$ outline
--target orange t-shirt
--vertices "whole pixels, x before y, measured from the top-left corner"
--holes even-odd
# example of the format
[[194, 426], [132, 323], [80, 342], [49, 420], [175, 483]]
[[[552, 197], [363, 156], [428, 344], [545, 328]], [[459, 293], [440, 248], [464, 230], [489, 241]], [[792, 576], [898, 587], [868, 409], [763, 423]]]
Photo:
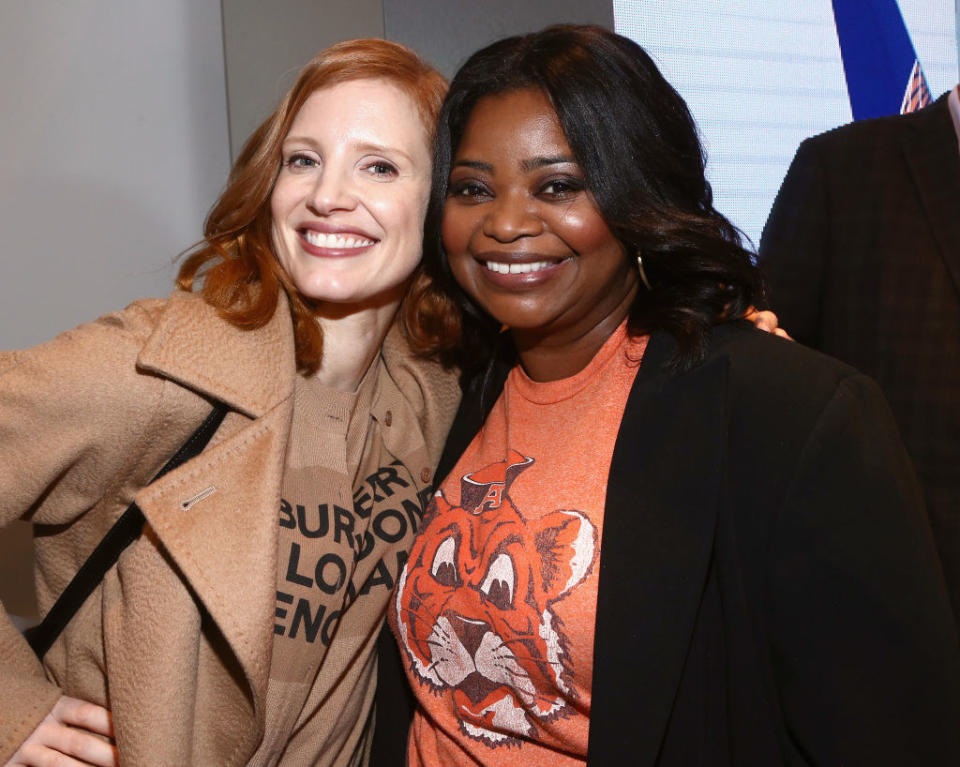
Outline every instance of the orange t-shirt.
[[621, 418], [647, 339], [630, 340], [622, 324], [585, 369], [571, 378], [545, 383], [532, 382], [518, 366], [510, 373], [503, 392], [484, 425], [434, 499], [397, 586], [390, 620], [405, 657], [408, 675], [420, 705], [412, 726], [409, 750], [410, 766], [497, 764], [512, 767], [583, 765], [587, 752], [599, 555], [608, 473]]

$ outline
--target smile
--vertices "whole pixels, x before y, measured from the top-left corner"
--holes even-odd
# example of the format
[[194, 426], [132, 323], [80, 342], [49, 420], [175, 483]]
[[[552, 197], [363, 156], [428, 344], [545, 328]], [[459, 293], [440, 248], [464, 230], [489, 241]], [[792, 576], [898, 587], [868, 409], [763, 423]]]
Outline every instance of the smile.
[[303, 236], [310, 245], [320, 248], [333, 249], [343, 249], [367, 247], [375, 244], [375, 241], [367, 238], [356, 236], [320, 232], [308, 229], [303, 232]]
[[526, 263], [510, 263], [491, 261], [483, 261], [484, 267], [491, 271], [501, 274], [522, 274], [540, 271], [554, 265], [557, 262], [549, 261], [541, 261]]

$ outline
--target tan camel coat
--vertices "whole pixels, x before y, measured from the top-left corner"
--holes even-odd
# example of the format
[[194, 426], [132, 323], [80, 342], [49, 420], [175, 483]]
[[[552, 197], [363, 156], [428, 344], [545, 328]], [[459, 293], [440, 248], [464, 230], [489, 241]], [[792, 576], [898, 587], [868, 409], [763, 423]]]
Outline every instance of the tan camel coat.
[[[139, 766], [244, 765], [261, 740], [275, 606], [277, 516], [284, 455], [291, 418], [295, 363], [290, 312], [284, 303], [264, 328], [245, 332], [231, 326], [195, 295], [175, 292], [168, 300], [144, 300], [29, 350], [0, 353], [0, 525], [23, 516], [35, 524], [37, 597], [45, 612], [104, 533], [135, 497], [147, 520], [143, 536], [128, 549], [40, 664], [4, 613], [0, 614], [0, 764], [6, 761], [64, 693], [111, 707], [121, 764]], [[388, 428], [402, 407], [421, 424], [432, 465], [409, 468], [429, 482], [460, 393], [452, 375], [435, 365], [412, 359], [398, 331], [392, 330], [383, 349], [385, 371], [371, 412]], [[204, 453], [147, 487], [152, 477], [210, 412], [209, 398], [224, 401], [232, 410]], [[401, 455], [411, 434], [383, 428], [386, 448]], [[211, 488], [216, 490], [191, 506], [190, 500]]]

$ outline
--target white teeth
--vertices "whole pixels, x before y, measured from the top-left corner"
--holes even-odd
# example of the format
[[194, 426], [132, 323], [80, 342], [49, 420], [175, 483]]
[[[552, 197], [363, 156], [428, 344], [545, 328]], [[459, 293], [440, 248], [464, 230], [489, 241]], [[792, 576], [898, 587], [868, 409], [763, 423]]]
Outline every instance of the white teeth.
[[546, 261], [527, 263], [516, 263], [510, 264], [503, 262], [488, 261], [483, 264], [489, 270], [502, 274], [518, 274], [539, 271], [552, 265], [552, 262]]
[[347, 236], [331, 233], [325, 233], [307, 229], [304, 234], [307, 241], [312, 245], [316, 247], [336, 249], [344, 249], [365, 247], [374, 244], [374, 241], [366, 238], [351, 236]]

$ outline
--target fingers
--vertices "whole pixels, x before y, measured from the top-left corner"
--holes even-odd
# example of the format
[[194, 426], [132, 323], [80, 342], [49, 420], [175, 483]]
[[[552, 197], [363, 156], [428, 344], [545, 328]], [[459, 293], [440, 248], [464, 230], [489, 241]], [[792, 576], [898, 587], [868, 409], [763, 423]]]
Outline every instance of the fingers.
[[35, 744], [21, 748], [14, 757], [5, 767], [90, 767], [87, 763], [79, 761], [63, 754]]
[[112, 736], [113, 729], [109, 710], [95, 704], [63, 696], [58, 701], [52, 710], [21, 746], [5, 767], [116, 767], [118, 760], [117, 750], [113, 743], [103, 738]]
[[109, 710], [96, 704], [67, 696], [62, 696], [56, 704], [52, 712], [53, 717], [62, 723], [110, 737], [114, 736], [111, 716]]
[[68, 764], [72, 767], [73, 761], [56, 761], [56, 757], [63, 759], [74, 759], [80, 764], [101, 767], [114, 767], [117, 763], [116, 747], [85, 730], [60, 725], [49, 729], [46, 738], [46, 747], [53, 757], [52, 765]]
[[[36, 743], [23, 745], [14, 757], [14, 760], [9, 763], [11, 767], [90, 767], [94, 765], [98, 767], [115, 767], [118, 763], [115, 748], [107, 760], [94, 761], [99, 757], [95, 754], [90, 758], [76, 757], [60, 750]], [[92, 735], [86, 733], [86, 738], [95, 739]]]
[[778, 318], [772, 311], [755, 311], [746, 315], [745, 319], [752, 321], [757, 328], [766, 332], [774, 332], [778, 327]]

